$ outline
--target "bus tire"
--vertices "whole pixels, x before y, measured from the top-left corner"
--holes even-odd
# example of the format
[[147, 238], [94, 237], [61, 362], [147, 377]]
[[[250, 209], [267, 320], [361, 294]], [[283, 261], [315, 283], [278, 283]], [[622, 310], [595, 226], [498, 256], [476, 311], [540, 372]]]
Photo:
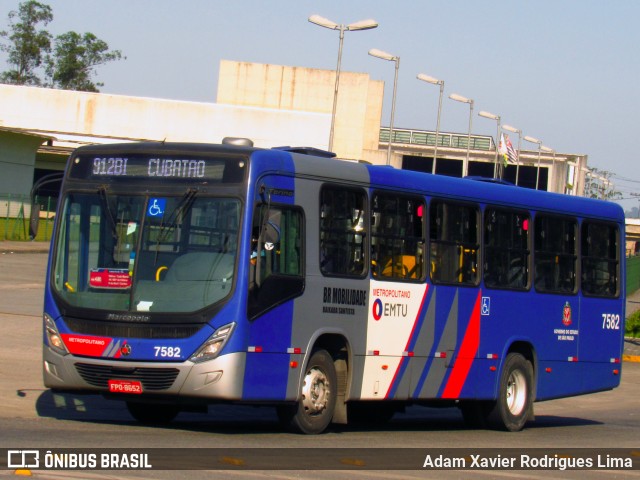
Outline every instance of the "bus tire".
[[278, 407], [278, 416], [285, 427], [297, 432], [307, 434], [318, 434], [323, 432], [328, 426], [332, 420], [336, 404], [337, 388], [337, 374], [331, 355], [325, 350], [317, 350], [312, 354], [307, 366], [302, 382], [299, 401], [294, 405], [287, 405]]
[[145, 424], [165, 424], [169, 423], [177, 416], [180, 411], [178, 405], [168, 404], [142, 403], [136, 402], [126, 402], [127, 408], [130, 414], [139, 422]]
[[518, 353], [509, 353], [506, 358], [500, 377], [498, 397], [489, 415], [489, 420], [492, 425], [498, 428], [510, 431], [520, 431], [524, 426], [532, 409], [533, 393], [533, 368], [531, 363], [522, 355]]

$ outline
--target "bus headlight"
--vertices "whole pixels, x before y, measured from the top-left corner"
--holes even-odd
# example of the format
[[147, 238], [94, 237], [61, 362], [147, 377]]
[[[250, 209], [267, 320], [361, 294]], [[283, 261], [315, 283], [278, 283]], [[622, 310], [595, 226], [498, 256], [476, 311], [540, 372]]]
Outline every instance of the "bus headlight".
[[190, 359], [193, 363], [198, 363], [210, 360], [216, 358], [219, 354], [230, 337], [234, 329], [236, 324], [232, 322], [226, 325], [219, 327], [213, 334]]
[[65, 355], [69, 353], [58, 331], [54, 321], [50, 316], [45, 313], [43, 317], [45, 333], [46, 333], [49, 347], [58, 353]]

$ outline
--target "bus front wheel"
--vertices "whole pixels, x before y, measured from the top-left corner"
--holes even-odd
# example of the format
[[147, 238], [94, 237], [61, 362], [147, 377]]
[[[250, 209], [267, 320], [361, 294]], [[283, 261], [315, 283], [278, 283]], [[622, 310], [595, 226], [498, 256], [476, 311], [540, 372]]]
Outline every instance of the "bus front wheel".
[[518, 431], [523, 428], [528, 418], [532, 407], [533, 377], [533, 368], [530, 362], [522, 355], [518, 353], [509, 353], [506, 359], [501, 373], [498, 397], [489, 415], [490, 422], [497, 427], [511, 431]]
[[323, 432], [331, 422], [335, 410], [337, 386], [337, 373], [331, 356], [326, 350], [319, 350], [313, 353], [307, 365], [301, 388], [299, 401], [294, 405], [287, 405], [278, 407], [278, 415], [281, 421], [286, 427], [305, 434], [318, 434]]

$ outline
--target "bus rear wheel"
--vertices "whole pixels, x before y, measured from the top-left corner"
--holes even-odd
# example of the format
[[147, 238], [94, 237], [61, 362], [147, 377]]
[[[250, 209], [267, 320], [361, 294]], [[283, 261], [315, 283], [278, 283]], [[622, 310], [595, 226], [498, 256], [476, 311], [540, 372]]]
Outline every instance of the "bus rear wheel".
[[518, 353], [510, 353], [506, 358], [500, 379], [498, 398], [489, 415], [489, 422], [499, 428], [511, 431], [520, 431], [524, 426], [528, 418], [532, 407], [533, 377], [533, 368], [530, 362], [522, 355]]
[[126, 402], [127, 408], [130, 414], [139, 422], [145, 424], [164, 424], [169, 423], [177, 416], [180, 411], [178, 405], [166, 404], [143, 403], [135, 402]]
[[313, 353], [307, 365], [301, 388], [299, 401], [294, 405], [278, 406], [278, 415], [282, 423], [288, 428], [304, 434], [318, 434], [323, 432], [331, 422], [335, 410], [337, 386], [337, 373], [331, 356], [326, 350], [319, 350]]

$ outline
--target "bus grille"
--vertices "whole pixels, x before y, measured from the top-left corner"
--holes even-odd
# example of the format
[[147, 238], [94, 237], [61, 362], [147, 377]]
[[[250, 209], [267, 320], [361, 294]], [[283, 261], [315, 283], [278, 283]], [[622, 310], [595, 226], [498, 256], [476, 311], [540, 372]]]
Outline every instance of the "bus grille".
[[146, 324], [116, 323], [89, 320], [65, 317], [64, 321], [71, 330], [76, 333], [90, 335], [95, 335], [109, 337], [134, 338], [157, 339], [172, 339], [187, 338], [197, 333], [204, 326], [200, 324], [173, 325], [171, 324], [156, 324], [150, 325]]
[[141, 382], [144, 391], [151, 391], [164, 390], [171, 387], [179, 373], [179, 370], [174, 368], [159, 368], [117, 367], [80, 363], [76, 363], [75, 366], [81, 377], [89, 384], [96, 387], [104, 388], [108, 388], [108, 380], [112, 379], [127, 380], [136, 380]]

